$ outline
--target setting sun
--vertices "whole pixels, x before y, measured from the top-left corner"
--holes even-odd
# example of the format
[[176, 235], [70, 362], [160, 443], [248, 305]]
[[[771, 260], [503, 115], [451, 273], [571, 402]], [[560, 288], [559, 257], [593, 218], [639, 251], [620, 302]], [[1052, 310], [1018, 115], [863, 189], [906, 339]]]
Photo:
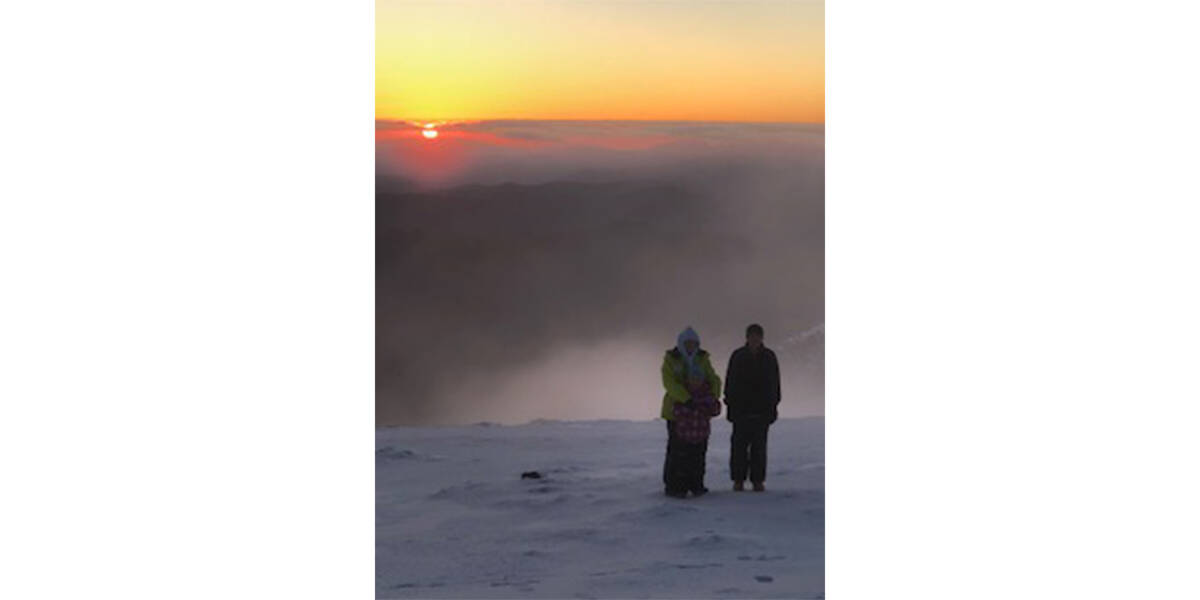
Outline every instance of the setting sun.
[[438, 136], [438, 132], [430, 126], [426, 126], [427, 128], [422, 131], [423, 136], [428, 139], [433, 139]]

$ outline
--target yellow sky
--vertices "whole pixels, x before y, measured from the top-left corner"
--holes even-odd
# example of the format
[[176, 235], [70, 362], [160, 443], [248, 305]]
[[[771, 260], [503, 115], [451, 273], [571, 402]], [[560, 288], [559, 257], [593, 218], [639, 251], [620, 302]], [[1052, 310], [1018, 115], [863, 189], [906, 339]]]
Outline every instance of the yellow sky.
[[629, 119], [824, 122], [824, 9], [822, 1], [796, 0], [376, 0], [376, 119]]

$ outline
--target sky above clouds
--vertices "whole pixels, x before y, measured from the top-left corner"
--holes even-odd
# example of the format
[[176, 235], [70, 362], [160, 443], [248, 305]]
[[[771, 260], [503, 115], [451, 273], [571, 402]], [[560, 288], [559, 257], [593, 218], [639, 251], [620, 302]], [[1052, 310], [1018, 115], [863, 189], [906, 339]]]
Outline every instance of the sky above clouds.
[[824, 2], [804, 0], [754, 0], [624, 1], [602, 0], [378, 0], [376, 4], [376, 119], [610, 119], [791, 122], [824, 122]]

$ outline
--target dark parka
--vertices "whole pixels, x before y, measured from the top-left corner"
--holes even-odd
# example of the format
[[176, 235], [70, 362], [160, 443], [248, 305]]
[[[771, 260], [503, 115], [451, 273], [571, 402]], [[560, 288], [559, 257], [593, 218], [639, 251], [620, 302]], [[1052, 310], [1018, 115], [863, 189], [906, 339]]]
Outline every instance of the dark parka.
[[724, 392], [727, 409], [726, 418], [732, 422], [747, 420], [765, 419], [767, 423], [774, 423], [778, 415], [777, 406], [781, 399], [779, 369], [777, 359], [774, 352], [764, 346], [757, 354], [751, 351], [746, 345], [734, 352], [730, 358], [726, 374]]

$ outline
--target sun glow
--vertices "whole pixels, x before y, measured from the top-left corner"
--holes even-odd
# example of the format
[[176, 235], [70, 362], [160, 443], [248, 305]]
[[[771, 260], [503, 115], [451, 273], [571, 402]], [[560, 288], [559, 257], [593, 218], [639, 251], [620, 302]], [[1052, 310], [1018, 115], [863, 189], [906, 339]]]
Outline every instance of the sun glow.
[[426, 129], [422, 130], [422, 135], [427, 139], [433, 139], [438, 137], [438, 133], [437, 130], [432, 128], [432, 126], [426, 126]]
[[[375, 117], [382, 120], [412, 120], [418, 130], [433, 122], [439, 128], [456, 120], [500, 119], [766, 121], [823, 123], [824, 119], [824, 2], [813, 0], [742, 2], [689, 2], [685, 11], [679, 2], [582, 2], [578, 0], [538, 0], [537, 18], [530, 19], [529, 3], [474, 0], [431, 2], [376, 0]], [[457, 136], [458, 130], [438, 138], [440, 142]]]

